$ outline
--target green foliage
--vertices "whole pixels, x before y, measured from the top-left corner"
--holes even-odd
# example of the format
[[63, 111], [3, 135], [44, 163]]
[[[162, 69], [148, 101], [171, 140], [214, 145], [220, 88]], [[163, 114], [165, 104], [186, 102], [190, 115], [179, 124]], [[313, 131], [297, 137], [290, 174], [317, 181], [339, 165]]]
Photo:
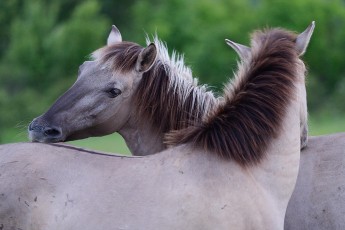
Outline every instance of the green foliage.
[[[314, 20], [316, 21], [316, 28], [307, 52], [304, 58], [309, 68], [308, 85], [309, 110], [315, 112], [330, 104], [334, 106], [337, 95], [343, 95], [339, 85], [345, 77], [345, 57], [344, 53], [345, 47], [345, 7], [342, 0], [292, 0], [288, 1], [282, 0], [273, 1], [269, 0], [236, 0], [232, 1], [222, 0], [212, 1], [208, 0], [194, 1], [173, 0], [168, 2], [152, 1], [137, 1], [133, 8], [133, 20], [138, 32], [142, 27], [149, 33], [157, 33], [167, 42], [169, 46], [185, 53], [187, 62], [192, 65], [195, 75], [200, 77], [203, 82], [218, 87], [225, 83], [236, 65], [235, 61], [237, 58], [234, 52], [223, 43], [224, 37], [243, 44], [248, 44], [250, 33], [257, 28], [276, 27], [281, 27], [301, 32]], [[339, 106], [335, 108], [340, 112], [345, 111], [343, 107]]]
[[215, 90], [220, 90], [232, 75], [238, 59], [234, 51], [225, 44], [224, 39], [227, 38], [243, 44], [248, 44], [250, 33], [257, 28], [274, 27], [278, 26], [301, 32], [311, 21], [316, 20], [316, 28], [309, 47], [304, 58], [309, 67], [308, 84], [308, 102], [311, 113], [328, 111], [328, 114], [321, 117], [334, 116], [345, 111], [344, 99], [345, 95], [345, 35], [345, 7], [342, 0], [230, 0], [173, 0], [165, 1], [151, 0], [147, 1], [131, 0], [61, 0], [57, 1], [39, 0], [26, 1], [21, 0], [0, 1], [0, 128], [0, 143], [18, 139], [18, 133], [26, 133], [25, 129], [30, 120], [45, 111], [54, 100], [74, 82], [79, 65], [85, 60], [92, 51], [104, 45], [111, 23], [115, 24], [121, 31], [124, 39], [137, 42], [144, 45], [145, 33], [149, 35], [157, 33], [162, 40], [166, 41], [170, 50], [174, 49], [185, 54], [186, 63], [192, 67], [195, 76], [199, 77], [203, 83], [213, 86]]
[[316, 27], [308, 49], [304, 59], [308, 65], [310, 74], [307, 80], [311, 83], [308, 87], [309, 108], [313, 111], [317, 110], [322, 106], [326, 106], [333, 99], [338, 83], [344, 79], [345, 69], [344, 61], [345, 57], [343, 50], [345, 50], [345, 9], [343, 1], [339, 0], [334, 0], [330, 1], [324, 0], [305, 0], [301, 1], [297, 0], [287, 1], [279, 0], [274, 2], [265, 0], [261, 6], [258, 23], [283, 27], [298, 31], [306, 27], [312, 20], [316, 20]]
[[[30, 120], [48, 108], [49, 104], [71, 84], [73, 80], [71, 76], [76, 75], [78, 66], [91, 52], [105, 43], [106, 32], [108, 31], [109, 23], [106, 18], [100, 15], [100, 6], [98, 2], [94, 0], [85, 1], [76, 6], [70, 17], [58, 22], [57, 17], [61, 8], [61, 4], [57, 2], [46, 2], [42, 0], [24, 2], [21, 14], [12, 21], [10, 28], [10, 43], [8, 47], [4, 52], [0, 65], [0, 78], [1, 92], [0, 105], [1, 109], [0, 116], [0, 124], [2, 131], [10, 128], [14, 129], [18, 123], [27, 125]], [[22, 132], [19, 128], [18, 132]]]
[[116, 133], [103, 137], [94, 137], [75, 141], [69, 142], [69, 144], [82, 147], [85, 148], [92, 149], [96, 149], [100, 151], [105, 151], [105, 152], [121, 154], [126, 155], [130, 155], [130, 151], [122, 137], [117, 133]]
[[52, 72], [48, 75], [53, 79], [58, 79], [62, 77], [69, 77], [72, 75], [76, 75], [78, 67], [81, 63], [87, 59], [89, 54], [96, 49], [105, 44], [106, 38], [106, 33], [109, 29], [109, 23], [106, 18], [99, 15], [100, 5], [95, 1], [86, 1], [77, 6], [77, 7], [71, 16], [71, 19], [57, 25], [54, 30], [47, 39], [47, 45], [50, 49], [50, 56], [48, 57], [49, 63], [49, 71]]
[[[248, 1], [236, 0], [232, 1], [222, 0], [215, 1], [203, 0], [194, 0], [190, 1], [178, 0], [166, 2], [154, 2], [138, 1], [133, 8], [133, 20], [137, 28], [136, 31], [140, 31], [140, 27], [144, 28], [147, 33], [152, 34], [157, 33], [169, 46], [185, 54], [187, 62], [192, 65], [195, 75], [199, 77], [203, 82], [219, 88], [226, 82], [228, 77], [236, 63], [236, 57], [234, 52], [225, 44], [224, 39], [231, 35], [231, 39], [241, 41], [241, 38], [246, 37], [244, 41], [248, 41], [248, 35], [242, 31], [248, 31], [252, 28], [253, 18], [250, 12], [253, 10]], [[248, 13], [242, 14], [246, 11]]]
[[1, 27], [0, 34], [0, 58], [8, 45], [10, 40], [10, 28], [11, 22], [15, 17], [18, 13], [17, 10], [20, 6], [20, 0], [9, 0], [5, 1], [0, 1], [0, 29]]

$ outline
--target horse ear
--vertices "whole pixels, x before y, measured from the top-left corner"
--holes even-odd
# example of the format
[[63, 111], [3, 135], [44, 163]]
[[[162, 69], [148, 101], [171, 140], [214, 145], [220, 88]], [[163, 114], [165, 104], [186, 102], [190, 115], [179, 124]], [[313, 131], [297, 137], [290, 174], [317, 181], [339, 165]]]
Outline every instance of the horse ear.
[[156, 59], [157, 55], [157, 49], [155, 44], [153, 43], [151, 43], [151, 44], [142, 50], [139, 55], [138, 58], [136, 65], [136, 70], [139, 72], [145, 72], [149, 70], [153, 65]]
[[315, 22], [313, 21], [307, 28], [305, 31], [298, 35], [298, 36], [296, 40], [296, 48], [299, 55], [300, 56], [304, 54], [306, 50], [309, 43], [311, 37], [313, 33], [313, 31], [315, 27]]
[[116, 26], [114, 25], [112, 25], [111, 31], [108, 37], [107, 42], [107, 46], [112, 45], [116, 43], [122, 42], [122, 37], [120, 32]]
[[225, 39], [226, 43], [232, 48], [233, 48], [240, 57], [241, 60], [247, 59], [249, 57], [250, 53], [250, 48], [244, 45], [239, 44], [232, 41], [228, 39]]

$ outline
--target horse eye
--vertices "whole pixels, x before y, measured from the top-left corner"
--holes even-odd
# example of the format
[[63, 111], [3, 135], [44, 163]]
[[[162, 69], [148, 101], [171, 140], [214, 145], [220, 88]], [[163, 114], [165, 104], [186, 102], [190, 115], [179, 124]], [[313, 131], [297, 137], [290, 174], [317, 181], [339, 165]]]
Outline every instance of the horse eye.
[[111, 88], [113, 89], [108, 90], [109, 97], [114, 98], [118, 96], [122, 93], [120, 89], [116, 88]]

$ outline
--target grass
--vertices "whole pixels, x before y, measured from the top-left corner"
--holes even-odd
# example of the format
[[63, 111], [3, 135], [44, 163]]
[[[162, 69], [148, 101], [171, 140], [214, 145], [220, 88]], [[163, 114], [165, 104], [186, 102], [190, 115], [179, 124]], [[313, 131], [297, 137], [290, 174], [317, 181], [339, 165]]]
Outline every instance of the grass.
[[[67, 143], [75, 146], [89, 149], [99, 151], [129, 155], [130, 155], [130, 152], [126, 145], [125, 141], [123, 139], [119, 134], [115, 133], [107, 136], [101, 137], [94, 137], [76, 141], [69, 142]], [[345, 116], [338, 115], [336, 116], [332, 116], [329, 114], [324, 114], [315, 116], [310, 114], [309, 121], [309, 135], [321, 135], [340, 132], [345, 132]], [[20, 132], [17, 130], [12, 130], [5, 135], [1, 135], [2, 139], [2, 143], [24, 142], [28, 141], [27, 138], [26, 131]]]
[[107, 152], [122, 154], [126, 155], [130, 155], [130, 152], [124, 140], [118, 133], [115, 133], [110, 135], [102, 137], [94, 137], [76, 141], [69, 142], [69, 144], [85, 148], [97, 150]]
[[314, 136], [319, 135], [329, 134], [332, 133], [345, 132], [345, 116], [338, 115], [334, 116], [326, 115], [319, 115], [317, 116], [310, 116], [309, 119], [309, 133]]
[[[85, 139], [74, 141], [68, 142], [66, 143], [75, 146], [99, 151], [122, 154], [126, 155], [130, 155], [130, 152], [126, 145], [124, 139], [117, 133], [115, 133], [110, 135], [102, 137], [93, 137]], [[18, 129], [13, 129], [4, 134], [1, 133], [1, 140], [0, 144], [20, 142], [26, 142], [28, 141], [26, 129], [25, 131], [18, 131]]]

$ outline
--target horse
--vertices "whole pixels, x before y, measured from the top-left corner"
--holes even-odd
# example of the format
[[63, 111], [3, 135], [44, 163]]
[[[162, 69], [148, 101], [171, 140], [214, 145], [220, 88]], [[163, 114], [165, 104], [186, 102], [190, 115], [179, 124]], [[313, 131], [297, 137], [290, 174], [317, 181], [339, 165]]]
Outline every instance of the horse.
[[[109, 166], [90, 161], [80, 168], [81, 163], [72, 152], [62, 168], [55, 155], [67, 155], [64, 150], [57, 154], [42, 154], [34, 152], [20, 161], [20, 154], [7, 154], [3, 165], [25, 163], [23, 170], [16, 170], [15, 178], [25, 174], [25, 182], [32, 185], [29, 181], [38, 176], [48, 183], [43, 183], [38, 189], [32, 188], [22, 190], [14, 187], [20, 186], [24, 183], [9, 183], [2, 192], [7, 200], [18, 199], [18, 192], [23, 191], [34, 190], [36, 207], [42, 207], [29, 211], [21, 209], [18, 203], [9, 202], [9, 206], [2, 216], [6, 224], [15, 222], [19, 225], [33, 226], [37, 229], [44, 228], [53, 229], [57, 226], [64, 229], [75, 228], [91, 229], [113, 227], [115, 223], [119, 229], [157, 228], [174, 229], [178, 228], [199, 229], [215, 228], [220, 229], [265, 229], [269, 228], [282, 229], [286, 207], [296, 180], [299, 162], [300, 142], [300, 133], [299, 116], [301, 99], [300, 94], [304, 86], [304, 66], [300, 64], [299, 54], [300, 44], [307, 46], [306, 37], [281, 30], [275, 29], [256, 34], [253, 38], [253, 59], [248, 63], [242, 64], [239, 76], [245, 79], [236, 87], [243, 96], [234, 101], [226, 99], [216, 111], [225, 112], [234, 105], [238, 109], [231, 110], [232, 113], [237, 114], [252, 101], [261, 100], [260, 108], [268, 109], [273, 101], [278, 102], [280, 110], [263, 111], [259, 119], [253, 116], [235, 116], [240, 124], [267, 124], [271, 130], [267, 133], [262, 130], [264, 147], [256, 148], [257, 142], [248, 142], [246, 146], [242, 144], [227, 156], [220, 157], [222, 152], [215, 148], [200, 148], [199, 141], [187, 142], [168, 149], [161, 153], [139, 158], [120, 158], [106, 159]], [[92, 66], [99, 68], [86, 70], [94, 73], [98, 71], [109, 72], [115, 67], [118, 79], [113, 74], [109, 74], [112, 81], [106, 90], [98, 80], [97, 93], [90, 96], [86, 101], [91, 101], [92, 97], [103, 95], [100, 100], [107, 100], [106, 96], [116, 98], [120, 95], [126, 100], [135, 92], [131, 86], [139, 79], [131, 79], [128, 75], [136, 76], [144, 71], [150, 72], [155, 54], [155, 45], [150, 45], [146, 48], [141, 48], [130, 60], [130, 65], [123, 65], [114, 61], [107, 65], [107, 60], [115, 56], [118, 52], [95, 52], [96, 59]], [[65, 138], [61, 127], [47, 123], [47, 116], [44, 116], [46, 124], [40, 123], [39, 119], [34, 121], [30, 128], [32, 139], [39, 142], [43, 135], [53, 139]], [[243, 137], [259, 130], [261, 126], [251, 129], [223, 130], [230, 138], [235, 136], [233, 132]], [[212, 137], [220, 124], [214, 116], [209, 115], [207, 119], [207, 128], [214, 131], [203, 133]], [[106, 114], [101, 116], [94, 109], [83, 123], [90, 124], [93, 117], [100, 117], [104, 120], [112, 119]], [[243, 160], [238, 155], [242, 149], [251, 153], [256, 150], [254, 157]], [[109, 213], [104, 221], [94, 217], [95, 213]], [[81, 95], [70, 91], [69, 95], [75, 103]], [[211, 138], [208, 147], [217, 145], [219, 141]], [[81, 137], [81, 132], [76, 132], [67, 138]], [[267, 92], [263, 99], [253, 92], [259, 92]], [[97, 129], [86, 129], [91, 134], [98, 134]], [[113, 44], [113, 51], [125, 43]], [[276, 44], [274, 49], [267, 49], [267, 44]], [[131, 181], [122, 176], [128, 175], [132, 172]], [[105, 205], [110, 196], [114, 203]], [[129, 192], [134, 190], [141, 195], [135, 196]], [[120, 115], [124, 116], [126, 111], [118, 109]], [[53, 165], [41, 164], [44, 162], [57, 162]], [[62, 210], [70, 204], [73, 210]], [[6, 214], [17, 211], [23, 215]], [[80, 189], [88, 192], [80, 196]], [[64, 196], [60, 196], [62, 191], [69, 191]], [[121, 54], [127, 54], [131, 51], [126, 49]], [[63, 102], [57, 107], [64, 108]], [[94, 124], [99, 128], [103, 123]], [[88, 183], [78, 183], [79, 179]], [[76, 85], [84, 83], [77, 80]], [[259, 87], [247, 87], [257, 84]], [[109, 167], [108, 171], [104, 171], [104, 167]], [[63, 177], [64, 183], [58, 183]], [[97, 194], [96, 199], [89, 199]], [[72, 128], [81, 125], [76, 123]], [[171, 177], [177, 174], [180, 178]], [[23, 217], [14, 220], [18, 215]], [[270, 121], [267, 116], [274, 117]], [[41, 160], [30, 163], [34, 159]], [[256, 41], [267, 40], [263, 43]], [[256, 62], [262, 58], [263, 62]], [[89, 167], [93, 168], [87, 173]]]
[[[345, 148], [345, 133], [329, 135], [318, 137], [311, 137], [311, 141], [307, 147], [308, 138], [307, 135], [308, 131], [307, 120], [307, 104], [301, 104], [301, 143], [302, 147], [300, 167], [297, 182], [292, 196], [289, 202], [285, 218], [285, 225], [284, 229], [290, 230], [301, 229], [343, 229], [345, 225], [344, 217], [345, 213], [345, 207], [342, 202], [345, 197], [344, 189], [345, 187], [345, 164], [344, 160]], [[250, 48], [240, 44], [227, 40], [227, 44], [233, 48], [242, 59], [248, 59], [250, 54]], [[305, 95], [306, 90], [303, 90]]]

